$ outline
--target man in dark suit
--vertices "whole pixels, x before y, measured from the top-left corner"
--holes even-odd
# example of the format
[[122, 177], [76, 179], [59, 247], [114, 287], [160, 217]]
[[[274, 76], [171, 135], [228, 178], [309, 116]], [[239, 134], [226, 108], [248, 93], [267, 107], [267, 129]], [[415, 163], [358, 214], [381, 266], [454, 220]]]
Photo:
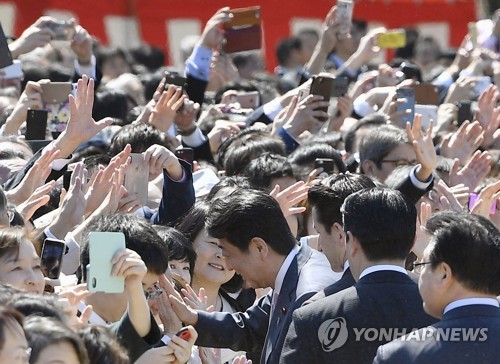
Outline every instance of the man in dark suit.
[[484, 218], [464, 213], [444, 212], [437, 214], [430, 218], [426, 226], [434, 237], [423, 255], [423, 261], [415, 264], [417, 271], [421, 270], [419, 287], [424, 303], [425, 312], [442, 320], [429, 327], [424, 328], [380, 347], [374, 362], [381, 363], [423, 362], [428, 363], [446, 362], [451, 363], [500, 363], [500, 351], [497, 346], [500, 341], [500, 310], [497, 296], [500, 292], [500, 233], [491, 222]]
[[[314, 294], [334, 281], [334, 275], [326, 258], [321, 254], [305, 246], [298, 245], [276, 201], [264, 192], [252, 190], [238, 190], [228, 195], [213, 200], [208, 216], [207, 228], [210, 235], [220, 239], [220, 247], [225, 258], [228, 269], [235, 269], [252, 288], [272, 287], [273, 291], [259, 300], [244, 313], [210, 313], [192, 310], [185, 305], [179, 297], [171, 299], [172, 306], [183, 323], [194, 325], [199, 334], [197, 345], [207, 347], [227, 347], [239, 351], [257, 352], [262, 349], [261, 363], [277, 363], [293, 310]], [[170, 294], [176, 294], [172, 289]]]
[[342, 208], [344, 227], [347, 243], [347, 255], [353, 276], [357, 282], [354, 286], [312, 303], [295, 311], [283, 348], [280, 363], [319, 363], [336, 362], [371, 363], [379, 345], [389, 341], [396, 335], [402, 335], [415, 329], [431, 324], [434, 320], [423, 311], [421, 298], [416, 284], [409, 276], [404, 268], [404, 261], [412, 246], [415, 235], [416, 210], [414, 205], [399, 192], [385, 188], [370, 188], [355, 193], [347, 197]]
[[376, 187], [369, 177], [363, 175], [349, 174], [340, 174], [326, 178], [319, 184], [312, 186], [308, 193], [308, 201], [312, 208], [313, 223], [316, 230], [319, 234], [318, 246], [318, 250], [324, 253], [329, 261], [333, 271], [339, 272], [343, 272], [341, 279], [318, 293], [304, 303], [305, 305], [331, 295], [354, 285], [355, 281], [352, 275], [346, 255], [346, 247], [345, 234], [343, 227], [341, 207], [347, 197], [353, 193], [366, 188]]

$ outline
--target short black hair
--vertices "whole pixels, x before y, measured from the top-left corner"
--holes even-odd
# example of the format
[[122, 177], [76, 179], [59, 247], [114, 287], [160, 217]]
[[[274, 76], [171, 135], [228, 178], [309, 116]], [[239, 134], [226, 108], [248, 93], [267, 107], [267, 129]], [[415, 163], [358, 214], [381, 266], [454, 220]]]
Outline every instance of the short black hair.
[[359, 191], [347, 197], [342, 208], [344, 231], [349, 231], [357, 238], [367, 258], [371, 261], [375, 261], [387, 259], [406, 259], [413, 245], [415, 237], [417, 212], [413, 203], [399, 191], [381, 187], [375, 187]]
[[356, 152], [355, 147], [356, 145], [357, 133], [360, 129], [369, 128], [374, 128], [380, 125], [386, 124], [387, 118], [384, 114], [380, 113], [372, 113], [362, 118], [356, 123], [350, 127], [348, 131], [343, 135], [344, 145], [346, 152], [351, 153]]
[[284, 177], [294, 177], [292, 167], [286, 157], [270, 153], [265, 153], [250, 162], [243, 172], [243, 175], [249, 179], [252, 188], [266, 190], [272, 189], [275, 186], [271, 186], [272, 180]]
[[175, 149], [172, 144], [166, 133], [162, 133], [161, 131], [150, 125], [147, 125], [143, 123], [137, 123], [124, 126], [121, 130], [116, 133], [113, 138], [109, 150], [109, 155], [113, 157], [125, 149], [127, 144], [131, 145], [133, 153], [141, 153], [146, 151], [150, 147], [155, 144], [163, 146], [170, 150], [174, 150]]
[[444, 262], [448, 264], [457, 280], [464, 286], [473, 291], [496, 296], [500, 295], [500, 232], [489, 219], [476, 215], [446, 211], [435, 214], [428, 220], [426, 227], [432, 234], [433, 249], [430, 253], [429, 260], [433, 270], [439, 263]]
[[346, 170], [346, 167], [341, 155], [337, 150], [327, 143], [313, 143], [300, 146], [291, 153], [288, 158], [293, 168], [296, 178], [301, 179], [307, 176], [311, 171], [317, 158], [327, 158], [332, 159], [339, 172], [343, 174]]
[[187, 261], [189, 264], [189, 270], [192, 277], [194, 269], [196, 259], [196, 254], [192, 247], [191, 242], [187, 239], [185, 235], [176, 229], [175, 228], [158, 225], [153, 225], [154, 228], [162, 239], [166, 242], [168, 246], [169, 256], [169, 261], [175, 260], [182, 261]]
[[144, 262], [149, 272], [160, 275], [164, 273], [168, 268], [168, 246], [148, 222], [144, 218], [129, 214], [117, 213], [111, 215], [101, 216], [94, 219], [88, 226], [81, 242], [80, 267], [80, 272], [84, 280], [86, 280], [86, 267], [89, 263], [89, 254], [88, 233], [93, 231], [102, 232], [122, 232], [125, 236], [126, 248], [133, 250], [138, 254]]
[[265, 192], [256, 190], [237, 190], [232, 193], [212, 200], [206, 220], [206, 226], [209, 234], [215, 238], [226, 240], [243, 252], [247, 252], [251, 240], [256, 237], [261, 238], [277, 253], [286, 257], [295, 245], [296, 241], [281, 210], [277, 201]]
[[286, 65], [290, 58], [292, 50], [300, 50], [302, 47], [301, 41], [298, 37], [292, 36], [293, 37], [286, 38], [282, 40], [277, 44], [276, 49], [276, 54], [278, 61], [280, 65]]
[[322, 224], [329, 234], [334, 223], [342, 224], [342, 218], [341, 207], [347, 197], [353, 193], [366, 188], [376, 187], [371, 179], [365, 175], [351, 174], [339, 174], [327, 177], [322, 182], [312, 186], [308, 193], [308, 201], [310, 205], [316, 209], [316, 214], [318, 222]]
[[212, 188], [204, 200], [209, 201], [216, 197], [219, 191], [223, 190], [231, 189], [231, 190], [240, 188], [243, 189], [248, 189], [252, 188], [250, 182], [248, 178], [243, 176], [238, 175], [236, 176], [232, 176], [226, 177], [222, 179], [215, 185]]
[[35, 295], [24, 293], [18, 293], [11, 297], [11, 298], [7, 305], [15, 309], [21, 313], [26, 317], [33, 316], [50, 317], [62, 322], [66, 323], [67, 319], [64, 313], [65, 306], [53, 296], [43, 295]]
[[182, 233], [189, 241], [191, 243], [195, 240], [197, 235], [205, 228], [205, 220], [208, 215], [209, 208], [209, 204], [207, 202], [200, 200], [195, 203], [185, 216], [184, 216], [176, 227], [176, 229]]
[[116, 336], [108, 327], [96, 325], [88, 325], [78, 331], [78, 334], [83, 342], [89, 357], [92, 360], [92, 364], [106, 364], [110, 363], [119, 364], [130, 364], [129, 358], [125, 349], [119, 342]]

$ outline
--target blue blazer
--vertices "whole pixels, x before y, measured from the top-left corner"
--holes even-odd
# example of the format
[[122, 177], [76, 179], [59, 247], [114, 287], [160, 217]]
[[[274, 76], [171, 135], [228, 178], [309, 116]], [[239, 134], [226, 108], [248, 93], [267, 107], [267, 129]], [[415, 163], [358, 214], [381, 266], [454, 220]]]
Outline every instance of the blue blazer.
[[286, 333], [294, 310], [315, 293], [331, 284], [335, 279], [329, 263], [324, 255], [306, 246], [302, 246], [286, 273], [278, 300], [271, 316], [272, 291], [267, 295], [258, 300], [254, 305], [245, 311], [232, 314], [226, 313], [210, 313], [199, 311], [197, 323], [195, 327], [199, 334], [196, 344], [205, 347], [227, 347], [237, 351], [257, 352], [262, 350], [261, 363], [276, 363], [280, 355]]
[[[441, 321], [431, 326], [379, 347], [374, 363], [455, 363], [500, 363], [500, 308], [487, 305], [469, 305], [453, 309], [444, 314]], [[440, 339], [436, 336], [427, 335], [430, 329], [449, 329], [451, 328], [470, 329], [468, 335], [477, 335], [475, 340], [466, 341], [462, 340], [446, 340]], [[447, 331], [441, 331], [441, 337], [445, 337]]]

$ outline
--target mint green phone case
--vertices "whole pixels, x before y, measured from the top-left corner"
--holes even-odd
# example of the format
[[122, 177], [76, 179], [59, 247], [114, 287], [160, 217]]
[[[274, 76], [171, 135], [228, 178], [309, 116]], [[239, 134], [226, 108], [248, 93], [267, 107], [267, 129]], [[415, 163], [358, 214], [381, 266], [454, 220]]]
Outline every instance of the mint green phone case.
[[112, 259], [117, 251], [125, 249], [125, 237], [123, 233], [117, 232], [89, 232], [89, 260], [90, 264], [87, 267], [87, 287], [90, 292], [120, 293], [124, 291], [124, 277], [111, 276], [112, 268]]

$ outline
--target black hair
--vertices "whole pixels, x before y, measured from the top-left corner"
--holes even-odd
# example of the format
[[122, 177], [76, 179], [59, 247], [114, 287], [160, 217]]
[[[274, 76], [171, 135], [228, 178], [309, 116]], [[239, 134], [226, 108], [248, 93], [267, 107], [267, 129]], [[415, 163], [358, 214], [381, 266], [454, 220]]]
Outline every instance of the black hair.
[[124, 120], [126, 117], [129, 110], [128, 99], [126, 93], [120, 91], [112, 90], [105, 90], [96, 94], [92, 112], [94, 119], [98, 120], [102, 119], [106, 117], [110, 117], [119, 119]]
[[89, 175], [91, 175], [95, 172], [98, 171], [100, 165], [104, 166], [104, 167], [108, 166], [111, 160], [111, 157], [107, 155], [103, 154], [95, 154], [97, 155], [92, 155], [84, 158], [83, 163]]
[[356, 152], [355, 148], [356, 144], [357, 133], [360, 129], [367, 128], [374, 128], [380, 125], [386, 124], [387, 119], [385, 115], [380, 113], [373, 113], [364, 117], [357, 122], [349, 128], [349, 130], [345, 133], [343, 138], [344, 142], [344, 147], [347, 153], [351, 153]]
[[145, 66], [149, 72], [153, 72], [162, 67], [165, 61], [165, 57], [161, 49], [150, 45], [143, 44], [139, 46], [134, 48], [129, 51], [132, 59], [136, 63]]
[[214, 96], [214, 102], [217, 104], [221, 103], [222, 97], [225, 92], [231, 90], [247, 92], [253, 92], [257, 91], [259, 94], [259, 106], [262, 104], [261, 99], [260, 90], [256, 86], [249, 82], [244, 80], [240, 80], [240, 81], [228, 83], [223, 86], [219, 88]]
[[215, 185], [212, 188], [204, 200], [209, 201], [213, 199], [213, 198], [217, 196], [219, 191], [224, 190], [224, 191], [238, 189], [248, 189], [252, 188], [249, 178], [244, 176], [238, 175], [236, 176], [232, 176], [226, 177], [222, 179]]
[[80, 364], [85, 364], [89, 362], [85, 348], [79, 336], [71, 329], [61, 322], [52, 318], [35, 316], [33, 316], [26, 319], [24, 326], [27, 340], [31, 349], [30, 363], [36, 363], [39, 356], [43, 350], [51, 345], [62, 343], [69, 343], [74, 350], [78, 358]]
[[128, 53], [124, 50], [120, 48], [112, 47], [99, 47], [95, 53], [96, 55], [96, 66], [101, 69], [102, 69], [104, 63], [110, 59], [115, 57], [119, 57], [123, 59], [126, 63], [130, 65], [129, 57]]
[[460, 213], [449, 211], [435, 213], [428, 221], [426, 227], [432, 234], [433, 245], [429, 257], [432, 269], [436, 268], [439, 263], [444, 262], [448, 264], [457, 280], [465, 287], [473, 291], [496, 296], [500, 295], [500, 232], [489, 220], [481, 216], [469, 214], [464, 212]]
[[78, 331], [78, 334], [82, 340], [92, 364], [106, 364], [110, 363], [117, 364], [129, 364], [130, 362], [126, 349], [119, 343], [115, 334], [107, 327], [95, 325], [88, 325]]
[[130, 124], [125, 126], [113, 137], [109, 151], [109, 156], [114, 156], [124, 150], [127, 144], [131, 145], [133, 153], [141, 153], [145, 151], [150, 147], [155, 144], [161, 145], [171, 150], [175, 149], [165, 133], [162, 132], [150, 125], [147, 125], [143, 123], [136, 123], [134, 124]]
[[286, 65], [290, 58], [292, 50], [300, 50], [302, 46], [301, 41], [298, 37], [292, 37], [283, 39], [277, 44], [276, 49], [276, 55], [278, 59], [278, 63], [281, 65]]
[[209, 209], [209, 204], [204, 201], [197, 201], [184, 217], [182, 218], [180, 222], [175, 228], [182, 233], [188, 240], [191, 244], [195, 240], [197, 235], [204, 229], [205, 225], [205, 219], [207, 218]]
[[346, 172], [346, 167], [339, 152], [334, 148], [328, 144], [324, 143], [312, 143], [299, 146], [288, 158], [293, 168], [295, 176], [299, 179], [302, 179], [307, 176], [314, 168], [315, 160], [318, 158], [324, 158], [333, 159], [335, 165], [339, 173], [343, 173]]
[[277, 201], [265, 192], [256, 190], [237, 190], [232, 193], [212, 200], [206, 221], [208, 233], [215, 238], [223, 238], [243, 252], [247, 251], [252, 238], [261, 238], [278, 254], [286, 256], [292, 250], [296, 243], [295, 238], [292, 233]]
[[17, 322], [23, 331], [24, 316], [14, 309], [10, 308], [0, 305], [0, 351], [2, 350], [6, 340], [5, 329], [11, 326]]
[[375, 187], [356, 192], [347, 197], [341, 209], [343, 216], [343, 225], [346, 232], [350, 231], [353, 236], [357, 238], [367, 259], [371, 261], [378, 261], [388, 259], [405, 259], [412, 248], [415, 238], [417, 213], [414, 204], [400, 192], [387, 188]]
[[88, 233], [92, 231], [103, 232], [122, 232], [125, 236], [126, 248], [133, 250], [138, 254], [144, 262], [149, 272], [160, 275], [164, 273], [168, 268], [168, 246], [149, 223], [144, 219], [134, 215], [128, 214], [117, 213], [111, 215], [101, 216], [94, 219], [87, 227], [86, 232], [82, 238], [79, 273], [85, 282], [86, 278], [86, 267], [89, 263], [89, 254]]
[[273, 179], [276, 179], [285, 177], [289, 177], [293, 178], [294, 176], [291, 164], [288, 161], [286, 157], [269, 153], [265, 153], [260, 156], [252, 160], [245, 169], [242, 174], [248, 178], [252, 188], [268, 191], [274, 187], [271, 184]]
[[54, 296], [42, 295], [35, 295], [24, 293], [20, 293], [11, 297], [11, 298], [7, 305], [15, 309], [27, 317], [32, 316], [50, 317], [62, 322], [66, 323], [67, 319], [63, 312], [65, 308]]
[[347, 197], [355, 192], [367, 188], [376, 187], [371, 179], [365, 175], [351, 174], [340, 174], [327, 177], [322, 182], [312, 186], [308, 193], [308, 202], [315, 209], [318, 222], [322, 224], [329, 234], [334, 223], [342, 224], [342, 218], [341, 207]]
[[194, 269], [196, 259], [196, 254], [192, 247], [191, 242], [187, 239], [185, 235], [179, 231], [173, 228], [159, 225], [154, 225], [153, 227], [157, 232], [160, 237], [167, 243], [169, 252], [169, 256], [168, 258], [169, 262], [173, 260], [183, 261], [187, 261], [189, 264], [189, 270], [192, 277]]

